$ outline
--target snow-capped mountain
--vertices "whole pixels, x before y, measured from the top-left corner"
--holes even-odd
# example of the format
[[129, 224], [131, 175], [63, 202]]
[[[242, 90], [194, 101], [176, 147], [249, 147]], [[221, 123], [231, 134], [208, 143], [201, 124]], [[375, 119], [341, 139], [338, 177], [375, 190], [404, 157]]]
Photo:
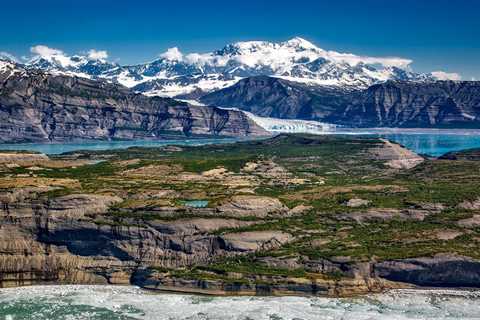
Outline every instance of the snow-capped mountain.
[[343, 86], [365, 88], [373, 84], [390, 80], [402, 80], [423, 81], [436, 79], [433, 73], [425, 74], [413, 72], [410, 67], [411, 60], [399, 58], [390, 58], [370, 57], [324, 50], [306, 40], [297, 37], [287, 41], [278, 43], [262, 41], [239, 42], [225, 46], [222, 50], [202, 54], [196, 53], [184, 54], [175, 47], [160, 55], [158, 59], [148, 63], [129, 66], [124, 66], [106, 61], [107, 54], [93, 54], [69, 56], [62, 51], [41, 46], [35, 50], [36, 56], [25, 64], [30, 67], [39, 68], [53, 72], [75, 75], [83, 77], [108, 79], [149, 95], [172, 96], [193, 95], [224, 88], [233, 84], [243, 78], [260, 75], [279, 77], [292, 81], [316, 85]]
[[13, 61], [5, 59], [5, 57], [0, 57], [0, 82], [4, 82], [10, 77], [14, 75], [18, 75], [25, 74], [26, 70]]

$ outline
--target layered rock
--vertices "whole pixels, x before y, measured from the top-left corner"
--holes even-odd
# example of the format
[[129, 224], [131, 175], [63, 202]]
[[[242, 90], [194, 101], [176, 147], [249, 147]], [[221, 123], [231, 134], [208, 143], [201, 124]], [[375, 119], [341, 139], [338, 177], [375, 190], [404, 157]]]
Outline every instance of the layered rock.
[[480, 82], [474, 81], [427, 81], [419, 82], [397, 81], [389, 81], [371, 86], [367, 89], [349, 89], [334, 87], [309, 85], [288, 81], [283, 79], [260, 76], [241, 80], [234, 85], [206, 95], [201, 98], [202, 102], [213, 105], [238, 108], [262, 116], [293, 119], [313, 120], [356, 127], [429, 127], [476, 128], [480, 127]]
[[241, 112], [210, 107], [194, 106], [171, 99], [155, 97], [151, 98], [135, 93], [120, 85], [80, 78], [49, 74], [34, 70], [27, 70], [15, 65], [13, 71], [0, 72], [0, 117], [2, 124], [0, 128], [0, 141], [5, 142], [30, 141], [57, 141], [87, 139], [132, 139], [159, 138], [173, 134], [182, 136], [203, 135], [244, 136], [268, 134], [263, 130]]
[[476, 287], [480, 286], [480, 262], [470, 258], [452, 255], [437, 255], [434, 257], [427, 257], [384, 262], [375, 264], [374, 271], [378, 276], [394, 281], [409, 283], [425, 286], [462, 287]]
[[365, 127], [439, 127], [476, 128], [480, 127], [480, 82], [474, 81], [440, 81], [416, 83], [412, 82], [390, 81], [385, 83], [372, 86], [359, 95], [352, 97], [350, 102], [343, 112], [340, 122], [353, 124]]
[[351, 91], [344, 89], [335, 87], [307, 85], [278, 78], [274, 78], [266, 76], [259, 76], [244, 79], [232, 86], [208, 94], [199, 99], [206, 104], [224, 107], [235, 107], [252, 113], [258, 116], [288, 119], [321, 120], [331, 117], [341, 110], [349, 100], [341, 98]]

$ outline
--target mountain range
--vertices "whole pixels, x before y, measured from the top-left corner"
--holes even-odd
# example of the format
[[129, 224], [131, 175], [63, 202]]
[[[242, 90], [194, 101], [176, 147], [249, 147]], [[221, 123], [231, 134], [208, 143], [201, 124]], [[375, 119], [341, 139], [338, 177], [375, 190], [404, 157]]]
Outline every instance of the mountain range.
[[391, 80], [370, 86], [366, 89], [359, 88], [348, 90], [333, 86], [313, 86], [272, 77], [259, 76], [243, 79], [234, 85], [205, 95], [199, 99], [205, 104], [223, 107], [234, 107], [260, 116], [287, 119], [298, 119], [319, 121], [352, 127], [408, 127], [423, 128], [427, 127], [480, 128], [480, 81], [426, 81], [422, 82]]
[[145, 94], [171, 97], [182, 96], [196, 97], [205, 93], [224, 88], [234, 84], [244, 78], [262, 75], [272, 76], [312, 85], [322, 85], [361, 88], [366, 88], [371, 85], [389, 80], [424, 81], [431, 81], [446, 75], [442, 73], [416, 73], [410, 69], [411, 60], [392, 57], [385, 58], [362, 56], [325, 50], [304, 39], [297, 37], [290, 40], [278, 43], [263, 41], [249, 41], [230, 44], [219, 50], [207, 53], [196, 53], [184, 54], [177, 48], [171, 48], [151, 62], [135, 65], [121, 65], [106, 60], [106, 54], [95, 54], [70, 56], [59, 50], [38, 46], [35, 50], [38, 54], [25, 63], [26, 67], [37, 68], [51, 72], [95, 79], [104, 79], [119, 83], [134, 90]]
[[106, 60], [106, 52], [92, 52], [87, 55], [68, 56], [61, 51], [45, 47], [35, 48], [38, 54], [25, 63], [12, 62], [9, 57], [0, 57], [0, 142], [33, 141], [60, 141], [80, 139], [156, 139], [172, 134], [187, 136], [198, 135], [244, 136], [265, 135], [270, 131], [278, 132], [283, 129], [308, 128], [323, 131], [338, 125], [350, 127], [417, 127], [480, 128], [480, 82], [443, 80], [446, 74], [440, 72], [424, 73], [413, 73], [408, 59], [366, 57], [323, 50], [300, 37], [279, 43], [252, 41], [232, 44], [212, 53], [183, 55], [177, 48], [170, 49], [158, 59], [150, 63], [124, 67]]
[[243, 112], [207, 106], [193, 106], [185, 102], [163, 97], [149, 97], [131, 90], [121, 85], [103, 80], [95, 80], [72, 76], [52, 74], [38, 69], [30, 69], [10, 62], [0, 61], [0, 142], [20, 142], [59, 141], [93, 139], [161, 139], [167, 136], [202, 136], [206, 135], [233, 136], [267, 135], [266, 131], [251, 120]]

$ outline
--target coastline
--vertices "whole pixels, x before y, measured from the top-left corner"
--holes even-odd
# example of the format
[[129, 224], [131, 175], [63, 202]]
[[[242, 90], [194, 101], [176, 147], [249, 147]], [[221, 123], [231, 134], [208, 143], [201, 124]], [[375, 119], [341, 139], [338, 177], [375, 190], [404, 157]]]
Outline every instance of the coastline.
[[335, 296], [304, 294], [295, 294], [278, 292], [268, 295], [259, 295], [252, 292], [235, 293], [229, 292], [216, 292], [205, 290], [193, 290], [171, 287], [155, 288], [143, 287], [132, 284], [76, 284], [52, 282], [33, 284], [0, 288], [0, 294], [4, 294], [9, 291], [14, 291], [18, 289], [32, 289], [32, 291], [45, 288], [66, 289], [77, 289], [86, 288], [101, 289], [106, 288], [131, 289], [140, 290], [142, 293], [156, 295], [169, 295], [194, 296], [218, 298], [252, 297], [278, 298], [285, 297], [310, 298], [347, 299], [347, 298], [358, 299], [365, 298], [374, 295], [379, 295], [395, 293], [410, 294], [414, 295], [416, 294], [433, 293], [437, 294], [458, 296], [463, 295], [472, 295], [480, 299], [480, 288], [464, 287], [424, 287], [409, 285], [408, 284], [403, 287], [393, 288], [385, 288], [384, 290], [361, 293], [353, 295]]

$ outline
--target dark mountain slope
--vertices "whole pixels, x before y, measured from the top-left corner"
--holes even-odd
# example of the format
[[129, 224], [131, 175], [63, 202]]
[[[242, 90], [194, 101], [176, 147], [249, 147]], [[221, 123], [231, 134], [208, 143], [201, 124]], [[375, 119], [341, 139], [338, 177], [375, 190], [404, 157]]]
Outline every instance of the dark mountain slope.
[[466, 81], [461, 82], [451, 81], [442, 81], [418, 83], [391, 81], [383, 84], [374, 85], [352, 100], [346, 108], [342, 120], [340, 121], [366, 127], [373, 126], [396, 127], [480, 127], [480, 82]]
[[348, 102], [347, 97], [352, 92], [336, 87], [327, 87], [311, 86], [278, 78], [263, 76], [258, 76], [244, 79], [232, 86], [206, 95], [201, 98], [202, 103], [226, 107], [236, 107], [243, 110], [248, 111], [260, 116], [272, 117], [290, 119], [304, 119], [309, 120], [314, 119], [318, 120], [326, 118], [341, 111], [346, 103]]
[[14, 65], [4, 63], [0, 71], [0, 141], [6, 142], [19, 141], [57, 141], [81, 139], [116, 139], [157, 138], [165, 134], [196, 135], [216, 135], [239, 136], [265, 134], [266, 132], [255, 124], [242, 113], [237, 111], [228, 111], [213, 107], [194, 106], [168, 98], [150, 97], [135, 93], [120, 85], [80, 78], [60, 75], [54, 75], [35, 70], [26, 70]]
[[202, 102], [213, 105], [235, 107], [263, 116], [294, 119], [316, 120], [359, 127], [480, 127], [480, 82], [466, 81], [405, 82], [399, 81], [391, 81], [372, 86], [362, 91], [349, 91], [327, 87], [310, 86], [276, 78], [266, 77], [253, 77], [242, 80], [230, 87], [208, 94], [201, 98]]

